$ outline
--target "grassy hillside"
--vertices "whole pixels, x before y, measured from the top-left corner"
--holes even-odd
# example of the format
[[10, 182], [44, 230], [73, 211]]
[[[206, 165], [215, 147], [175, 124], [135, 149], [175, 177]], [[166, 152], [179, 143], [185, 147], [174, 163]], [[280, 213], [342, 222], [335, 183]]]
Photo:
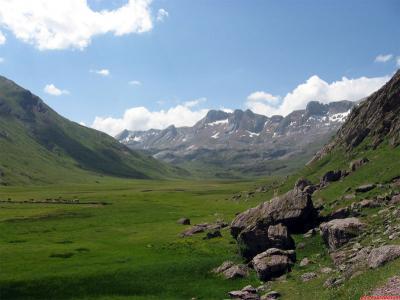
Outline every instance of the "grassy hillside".
[[45, 183], [69, 181], [93, 181], [100, 176], [111, 176], [135, 178], [160, 178], [166, 176], [176, 176], [182, 171], [157, 161], [149, 156], [133, 151], [122, 145], [106, 134], [81, 126], [62, 117], [52, 110], [39, 98], [4, 77], [0, 77], [0, 184], [18, 184]]

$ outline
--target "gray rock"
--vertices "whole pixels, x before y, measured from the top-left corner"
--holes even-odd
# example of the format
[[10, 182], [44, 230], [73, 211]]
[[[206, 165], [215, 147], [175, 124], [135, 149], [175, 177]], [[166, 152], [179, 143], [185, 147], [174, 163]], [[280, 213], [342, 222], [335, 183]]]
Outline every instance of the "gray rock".
[[304, 283], [305, 282], [309, 281], [317, 277], [317, 274], [314, 272], [307, 272], [309, 273], [305, 273], [301, 275], [301, 279]]
[[356, 192], [361, 193], [367, 192], [375, 188], [377, 186], [374, 184], [365, 184], [360, 186], [355, 189]]
[[330, 182], [334, 182], [340, 180], [340, 179], [342, 176], [342, 171], [340, 170], [331, 170], [333, 171], [329, 171], [323, 175], [320, 181], [322, 186], [324, 186], [328, 184]]
[[344, 278], [338, 277], [329, 277], [325, 282], [323, 286], [326, 288], [331, 288], [336, 287], [344, 283]]
[[294, 264], [295, 258], [295, 252], [292, 250], [287, 250], [287, 251], [275, 248], [271, 248], [266, 251], [259, 254], [254, 257], [252, 261], [252, 264], [259, 278], [264, 281], [281, 276], [291, 270], [292, 265]]
[[360, 158], [362, 159], [353, 160], [350, 164], [350, 169], [353, 173], [355, 171], [368, 162], [370, 161], [366, 158]]
[[386, 245], [371, 250], [371, 251], [368, 257], [368, 266], [371, 268], [376, 268], [381, 266], [388, 262], [400, 257], [400, 245]]
[[333, 271], [332, 268], [328, 267], [324, 267], [320, 269], [320, 272], [323, 274], [328, 274], [332, 272]]
[[258, 294], [257, 295], [257, 290], [250, 285], [245, 287], [242, 290], [238, 291], [232, 291], [228, 293], [231, 298], [233, 299], [237, 299], [256, 300], [260, 300], [260, 298]]
[[304, 267], [308, 265], [310, 262], [310, 260], [306, 257], [302, 259], [299, 265], [301, 266], [299, 267]]
[[206, 239], [210, 239], [220, 237], [222, 237], [220, 230], [215, 230], [207, 232], [205, 237], [203, 238]]
[[221, 273], [226, 270], [235, 265], [234, 262], [230, 261], [226, 261], [224, 262], [218, 267], [212, 270], [213, 273], [217, 273], [215, 274]]
[[223, 276], [227, 279], [231, 279], [242, 278], [247, 277], [249, 274], [249, 269], [246, 265], [240, 264], [239, 265], [235, 265], [222, 272]]
[[280, 294], [280, 293], [275, 291], [271, 291], [261, 297], [261, 300], [275, 300], [279, 299], [281, 295]]
[[391, 199], [389, 203], [391, 205], [395, 205], [400, 204], [400, 194], [398, 195], [394, 195]]
[[320, 225], [321, 234], [324, 241], [329, 247], [330, 250], [335, 250], [341, 246], [345, 244], [352, 238], [360, 234], [363, 228], [364, 228], [364, 224], [360, 222], [358, 218], [348, 218], [344, 219], [337, 219], [324, 223]]

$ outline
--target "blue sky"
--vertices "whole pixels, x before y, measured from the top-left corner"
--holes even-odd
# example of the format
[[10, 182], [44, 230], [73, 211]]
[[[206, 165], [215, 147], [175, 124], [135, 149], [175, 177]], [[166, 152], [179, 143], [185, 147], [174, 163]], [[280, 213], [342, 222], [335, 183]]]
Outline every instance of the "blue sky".
[[[400, 15], [400, 2], [396, 0], [369, 1], [365, 0], [322, 1], [210, 0], [195, 1], [173, 0], [130, 0], [131, 7], [127, 14], [120, 14], [117, 19], [131, 21], [130, 26], [106, 16], [88, 29], [80, 27], [85, 20], [76, 10], [86, 7], [86, 0], [73, 0], [79, 7], [43, 8], [25, 30], [20, 28], [19, 10], [26, 11], [26, 1], [8, 0], [0, 0], [0, 44], [4, 36], [0, 51], [0, 73], [32, 91], [62, 115], [113, 134], [125, 127], [132, 129], [162, 128], [171, 123], [190, 125], [211, 108], [242, 109], [249, 108], [263, 114], [287, 113], [294, 109], [302, 108], [308, 101], [317, 100], [324, 102], [346, 98], [353, 100], [379, 88], [400, 65], [400, 27], [398, 23]], [[128, 5], [128, 1], [90, 0], [87, 8], [94, 11], [115, 10]], [[55, 30], [57, 37], [45, 38], [30, 29], [40, 25], [42, 15], [55, 17], [57, 21], [45, 24], [46, 30]], [[57, 24], [59, 13], [75, 20]], [[92, 31], [85, 37], [76, 37], [78, 31]], [[31, 0], [35, 4], [43, 4], [51, 0]], [[139, 6], [140, 14], [134, 12]]]

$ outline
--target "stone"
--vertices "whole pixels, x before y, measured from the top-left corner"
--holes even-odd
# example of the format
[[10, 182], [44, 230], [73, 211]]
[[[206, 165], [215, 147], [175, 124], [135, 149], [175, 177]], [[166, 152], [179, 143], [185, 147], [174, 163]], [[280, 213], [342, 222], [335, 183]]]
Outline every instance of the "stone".
[[392, 196], [391, 200], [389, 202], [390, 205], [396, 205], [400, 204], [400, 194], [398, 195], [396, 195]]
[[336, 250], [341, 246], [347, 243], [350, 239], [359, 235], [364, 227], [364, 223], [361, 223], [359, 219], [352, 217], [354, 218], [337, 219], [324, 223], [320, 225], [321, 234], [324, 241], [328, 246], [330, 250]]
[[316, 230], [314, 228], [312, 229], [311, 229], [304, 234], [303, 237], [305, 238], [309, 238], [315, 235], [316, 234]]
[[397, 298], [394, 297], [400, 295], [400, 276], [394, 276], [389, 279], [386, 283], [386, 284], [373, 290], [370, 295], [373, 296], [381, 296], [382, 300], [386, 297], [388, 299], [392, 298], [393, 300]]
[[301, 279], [304, 283], [305, 282], [309, 281], [317, 277], [317, 274], [314, 272], [307, 272], [309, 273], [305, 273], [301, 275]]
[[342, 219], [346, 218], [350, 216], [350, 209], [348, 207], [344, 207], [336, 210], [327, 216], [326, 219], [330, 220], [337, 219]]
[[275, 291], [271, 291], [261, 297], [261, 300], [275, 300], [279, 299], [281, 295], [280, 294], [280, 293]]
[[347, 194], [343, 196], [343, 199], [346, 200], [351, 200], [355, 198], [357, 196], [354, 194]]
[[336, 287], [344, 283], [344, 278], [338, 277], [329, 277], [325, 282], [323, 286], [326, 288], [331, 288]]
[[195, 234], [204, 232], [208, 230], [212, 230], [216, 231], [228, 226], [228, 224], [222, 221], [217, 221], [216, 223], [212, 224], [206, 223], [198, 224], [194, 225], [181, 233], [180, 236], [183, 237], [187, 237], [191, 236]]
[[325, 274], [329, 274], [333, 271], [332, 268], [328, 267], [324, 267], [320, 269], [320, 273]]
[[256, 300], [260, 300], [260, 298], [257, 293], [257, 290], [251, 286], [250, 285], [245, 287], [242, 290], [238, 291], [232, 291], [227, 294], [233, 299], [237, 299]]
[[299, 189], [300, 191], [304, 191], [308, 186], [312, 186], [311, 180], [310, 182], [308, 179], [304, 178], [300, 178], [296, 181], [295, 186], [295, 188]]
[[190, 225], [190, 219], [188, 218], [182, 218], [178, 220], [177, 223], [183, 225]]
[[377, 186], [374, 184], [366, 184], [364, 185], [359, 186], [354, 190], [358, 193], [364, 193], [369, 191], [375, 188]]
[[212, 272], [217, 274], [220, 273], [221, 273], [226, 270], [235, 265], [234, 262], [230, 261], [226, 261], [224, 262], [218, 267], [213, 269]]
[[354, 160], [350, 163], [350, 167], [349, 165], [351, 171], [353, 172], [355, 171], [368, 162], [370, 161], [366, 158], [359, 158], [361, 159]]
[[257, 255], [253, 258], [252, 263], [253, 267], [257, 273], [258, 276], [261, 280], [266, 281], [280, 276], [290, 271], [294, 263], [295, 259], [295, 252], [292, 250], [283, 250], [275, 248], [271, 248], [266, 251], [261, 253]]
[[358, 204], [359, 207], [362, 208], [372, 208], [379, 207], [380, 205], [377, 201], [369, 199], [365, 199], [361, 201]]
[[388, 262], [400, 257], [400, 245], [385, 245], [380, 247], [372, 249], [368, 257], [368, 266], [371, 268], [376, 268], [381, 266]]
[[246, 265], [240, 264], [236, 265], [234, 265], [227, 269], [222, 272], [222, 274], [226, 279], [230, 279], [243, 278], [248, 276], [249, 274], [249, 269]]
[[322, 176], [322, 177], [320, 181], [322, 186], [324, 186], [331, 182], [339, 181], [342, 176], [342, 171], [340, 170], [332, 170], [327, 172]]
[[316, 222], [317, 213], [313, 205], [310, 194], [306, 193], [295, 186], [294, 189], [283, 195], [274, 198], [269, 201], [263, 203], [256, 207], [251, 208], [236, 216], [236, 217], [231, 224], [231, 234], [236, 239], [239, 235], [241, 231], [250, 226], [254, 226], [258, 223], [262, 223], [266, 227], [280, 223], [286, 226], [290, 232], [300, 232], [311, 225]]
[[220, 237], [222, 237], [222, 235], [220, 231], [221, 230], [215, 230], [207, 232], [205, 237], [203, 238], [206, 239], [210, 239]]
[[306, 257], [302, 259], [299, 265], [301, 266], [299, 267], [304, 267], [308, 265], [310, 262], [310, 260]]

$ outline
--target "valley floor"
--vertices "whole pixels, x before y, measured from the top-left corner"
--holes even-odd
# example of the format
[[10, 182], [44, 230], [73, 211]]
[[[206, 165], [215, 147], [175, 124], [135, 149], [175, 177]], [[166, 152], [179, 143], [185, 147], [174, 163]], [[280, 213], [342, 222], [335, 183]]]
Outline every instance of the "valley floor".
[[[135, 181], [107, 179], [98, 183], [68, 186], [28, 187], [4, 187], [0, 191], [0, 295], [2, 300], [11, 299], [219, 299], [228, 298], [227, 292], [251, 284], [256, 287], [261, 284], [254, 274], [249, 278], [237, 280], [225, 280], [214, 275], [209, 271], [227, 260], [240, 261], [235, 242], [226, 228], [222, 230], [222, 238], [204, 240], [204, 233], [185, 238], [178, 237], [187, 226], [176, 224], [180, 217], [190, 217], [192, 224], [211, 222], [221, 219], [230, 222], [236, 213], [269, 199], [273, 195], [276, 178], [270, 178], [260, 182], [188, 181]], [[386, 282], [387, 278], [396, 274], [400, 268], [400, 260], [373, 271], [356, 277], [337, 289], [328, 290], [322, 287], [328, 275], [324, 275], [305, 284], [298, 279], [303, 270], [297, 264], [305, 255], [317, 262], [307, 268], [311, 270], [331, 264], [320, 237], [315, 236], [305, 241], [303, 235], [297, 235], [296, 242], [305, 242], [305, 248], [298, 251], [298, 262], [285, 281], [271, 283], [272, 288], [280, 291], [284, 299], [356, 299], [366, 291]], [[253, 196], [232, 197], [236, 192], [253, 190], [259, 184], [270, 186], [266, 193], [257, 193]]]

